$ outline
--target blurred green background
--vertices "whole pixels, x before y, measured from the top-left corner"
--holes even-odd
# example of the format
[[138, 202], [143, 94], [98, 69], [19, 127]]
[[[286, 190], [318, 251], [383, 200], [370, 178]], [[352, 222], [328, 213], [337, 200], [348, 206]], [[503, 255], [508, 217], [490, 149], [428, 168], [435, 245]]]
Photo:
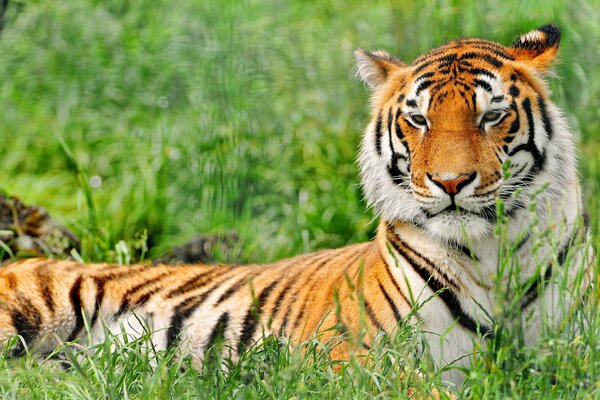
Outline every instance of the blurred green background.
[[522, 33], [552, 21], [562, 28], [561, 59], [552, 87], [554, 100], [563, 107], [581, 143], [582, 176], [587, 203], [597, 232], [600, 203], [600, 0], [549, 1], [403, 0], [388, 1], [210, 0], [64, 1], [11, 1], [0, 38], [0, 187], [28, 202], [45, 206], [51, 214], [76, 231], [84, 240], [83, 256], [90, 260], [113, 259], [115, 244], [123, 238], [131, 247], [146, 230], [152, 256], [199, 233], [238, 232], [239, 249], [219, 255], [225, 261], [265, 262], [293, 254], [372, 238], [375, 223], [361, 196], [355, 159], [361, 133], [368, 120], [368, 91], [354, 78], [353, 49], [386, 49], [407, 62], [436, 45], [461, 36], [477, 36], [509, 44]]

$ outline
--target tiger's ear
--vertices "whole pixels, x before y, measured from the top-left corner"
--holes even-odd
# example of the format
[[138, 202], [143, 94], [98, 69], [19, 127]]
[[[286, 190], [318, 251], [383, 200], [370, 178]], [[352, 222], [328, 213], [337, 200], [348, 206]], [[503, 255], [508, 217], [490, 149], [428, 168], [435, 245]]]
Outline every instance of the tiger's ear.
[[545, 72], [549, 70], [555, 60], [558, 53], [558, 49], [561, 36], [559, 28], [554, 23], [542, 26], [523, 35], [516, 39], [510, 49], [513, 56], [517, 61], [522, 61], [531, 65], [540, 71]]
[[356, 61], [357, 74], [371, 89], [375, 89], [385, 83], [393, 72], [401, 70], [406, 65], [399, 60], [393, 57], [385, 51], [379, 50], [370, 52], [359, 48], [354, 53]]

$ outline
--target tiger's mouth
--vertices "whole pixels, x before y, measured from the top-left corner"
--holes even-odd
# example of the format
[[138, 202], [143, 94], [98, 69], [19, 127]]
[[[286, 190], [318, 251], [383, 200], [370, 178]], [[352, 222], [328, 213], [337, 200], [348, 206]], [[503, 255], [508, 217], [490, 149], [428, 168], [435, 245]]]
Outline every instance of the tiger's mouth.
[[484, 204], [480, 204], [476, 203], [469, 206], [463, 201], [472, 199], [469, 197], [460, 202], [458, 204], [454, 198], [450, 198], [450, 204], [445, 207], [436, 207], [432, 209], [421, 207], [424, 214], [430, 219], [438, 217], [443, 217], [446, 219], [455, 217], [461, 220], [467, 217], [479, 217], [489, 221], [496, 221], [496, 206], [495, 201], [489, 201]]
[[473, 213], [469, 210], [461, 207], [455, 204], [454, 200], [451, 205], [435, 214], [436, 215], [440, 214], [441, 213], [454, 213], [458, 214], [465, 213]]
[[498, 221], [495, 198], [486, 199], [486, 201], [481, 201], [475, 196], [469, 196], [458, 200], [438, 199], [438, 204], [432, 207], [421, 206], [422, 214], [424, 218], [420, 221], [419, 225], [426, 230], [428, 234], [441, 240], [458, 243], [465, 243], [476, 238], [482, 238], [492, 233], [494, 227]]
[[489, 205], [477, 210], [471, 210], [457, 206], [450, 206], [434, 215], [450, 215], [463, 216], [468, 215], [477, 216], [483, 218], [487, 220], [495, 219], [496, 214], [496, 209], [495, 205]]

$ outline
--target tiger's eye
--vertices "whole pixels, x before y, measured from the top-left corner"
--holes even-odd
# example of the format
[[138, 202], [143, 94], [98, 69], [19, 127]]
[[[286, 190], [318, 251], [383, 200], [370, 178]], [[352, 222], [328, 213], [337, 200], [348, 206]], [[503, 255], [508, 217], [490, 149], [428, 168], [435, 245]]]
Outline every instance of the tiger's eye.
[[427, 120], [426, 119], [423, 115], [418, 114], [414, 114], [410, 116], [412, 117], [411, 118], [414, 123], [418, 125], [425, 125], [427, 124]]
[[485, 113], [482, 119], [482, 121], [487, 122], [489, 122], [497, 120], [499, 117], [500, 119], [501, 113], [498, 111], [489, 111]]

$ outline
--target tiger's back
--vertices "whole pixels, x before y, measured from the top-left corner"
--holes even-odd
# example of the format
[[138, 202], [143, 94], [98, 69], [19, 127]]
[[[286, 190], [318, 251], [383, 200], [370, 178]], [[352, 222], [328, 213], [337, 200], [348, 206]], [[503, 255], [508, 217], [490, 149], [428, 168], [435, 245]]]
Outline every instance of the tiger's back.
[[[323, 321], [338, 319], [334, 312], [334, 291], [346, 289], [346, 279], [355, 280], [361, 266], [366, 262], [377, 262], [378, 255], [373, 243], [364, 243], [335, 250], [328, 250], [284, 260], [268, 265], [229, 266], [213, 265], [150, 266], [146, 265], [119, 266], [36, 259], [22, 261], [0, 270], [0, 333], [3, 339], [19, 334], [31, 346], [42, 352], [51, 352], [56, 344], [55, 337], [68, 342], [85, 337], [90, 330], [94, 344], [105, 340], [106, 330], [118, 335], [123, 326], [130, 335], [139, 337], [143, 333], [152, 332], [152, 341], [160, 350], [187, 343], [195, 359], [200, 360], [219, 337], [229, 340], [239, 352], [265, 335], [280, 334], [299, 340], [309, 338]], [[19, 346], [14, 355], [22, 354], [23, 348]]]

